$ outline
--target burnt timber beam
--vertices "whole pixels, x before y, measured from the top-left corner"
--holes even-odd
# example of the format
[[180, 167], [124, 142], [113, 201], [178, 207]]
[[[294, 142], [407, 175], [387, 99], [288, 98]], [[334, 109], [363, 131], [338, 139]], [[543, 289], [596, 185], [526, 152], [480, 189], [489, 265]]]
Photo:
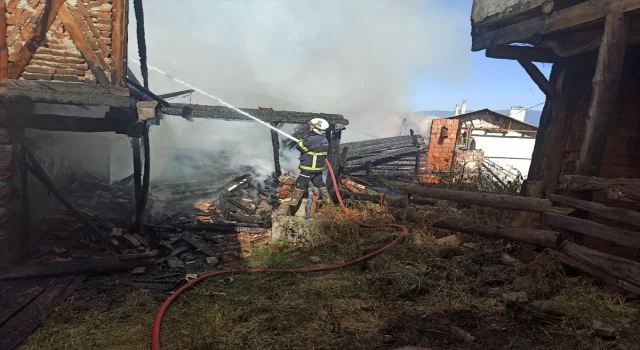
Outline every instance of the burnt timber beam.
[[485, 33], [473, 35], [472, 51], [478, 51], [493, 46], [507, 44], [529, 40], [536, 36], [552, 33], [573, 28], [577, 26], [600, 21], [606, 17], [608, 13], [616, 12], [623, 13], [635, 10], [640, 9], [640, 0], [600, 0], [598, 1], [586, 1], [571, 7], [510, 25]]
[[566, 175], [561, 177], [558, 186], [559, 189], [570, 191], [602, 191], [606, 192], [609, 199], [630, 202], [640, 202], [640, 179], [632, 179], [624, 178], [608, 179], [597, 177], [593, 177], [577, 175]]
[[51, 131], [87, 132], [87, 133], [98, 132], [114, 132], [120, 134], [128, 134], [133, 137], [135, 133], [132, 128], [133, 123], [128, 121], [106, 118], [73, 117], [68, 116], [41, 114], [34, 114], [18, 115], [10, 114], [10, 116], [0, 116], [0, 127], [5, 128], [16, 128], [20, 129], [24, 128]]
[[520, 60], [545, 63], [555, 63], [563, 59], [552, 51], [554, 50], [547, 48], [540, 48], [524, 46], [504, 45], [495, 46], [487, 48], [485, 53], [486, 57], [498, 59]]
[[[252, 121], [252, 119], [241, 114], [232, 109], [225, 106], [216, 106], [172, 103], [170, 107], [160, 107], [159, 112], [164, 114], [180, 116], [188, 118], [215, 119], [233, 121]], [[307, 124], [312, 118], [322, 118], [326, 120], [331, 124], [341, 124], [346, 125], [350, 122], [341, 115], [337, 114], [309, 113], [305, 112], [278, 111], [267, 109], [253, 109], [241, 108], [241, 110], [265, 122], [270, 123], [274, 122], [276, 123]]]
[[128, 77], [125, 78], [127, 84], [131, 85], [133, 88], [137, 90], [151, 99], [158, 102], [161, 106], [166, 107], [170, 107], [171, 105], [162, 98], [159, 96], [155, 94], [148, 89], [141, 85], [139, 83]]
[[52, 82], [0, 79], [0, 106], [4, 103], [16, 103], [20, 104], [31, 103], [69, 104], [78, 105], [107, 106], [123, 108], [129, 108], [131, 104], [129, 89], [124, 87], [118, 87], [106, 85]]
[[555, 93], [553, 86], [550, 83], [535, 65], [530, 61], [518, 60], [518, 62], [524, 69], [530, 77], [534, 82], [547, 97], [553, 97]]
[[167, 99], [181, 96], [193, 93], [195, 90], [190, 89], [188, 90], [177, 91], [175, 92], [157, 95], [159, 97], [163, 99]]
[[633, 210], [609, 207], [602, 204], [558, 195], [550, 194], [549, 198], [551, 201], [566, 205], [570, 207], [586, 211], [591, 213], [599, 217], [616, 221], [629, 224], [634, 226], [640, 228], [640, 212]]
[[[277, 132], [273, 130], [270, 130], [270, 132], [272, 143], [272, 147], [274, 158], [274, 162], [275, 174], [276, 178], [280, 176], [282, 172], [281, 170], [280, 159], [280, 144], [279, 137]], [[271, 123], [271, 126], [278, 128], [279, 123]]]
[[606, 18], [604, 33], [600, 47], [596, 69], [593, 79], [593, 91], [586, 124], [584, 139], [576, 165], [576, 171], [577, 175], [599, 176], [601, 163], [608, 137], [613, 113], [615, 112], [615, 104], [621, 80], [627, 42], [627, 21], [623, 13], [609, 13]]
[[125, 0], [115, 0], [113, 3], [113, 20], [112, 24], [113, 28], [112, 37], [111, 72], [111, 84], [115, 86], [123, 86], [127, 70], [126, 68], [125, 55], [126, 50], [125, 46], [127, 42], [126, 38], [127, 22], [125, 15]]

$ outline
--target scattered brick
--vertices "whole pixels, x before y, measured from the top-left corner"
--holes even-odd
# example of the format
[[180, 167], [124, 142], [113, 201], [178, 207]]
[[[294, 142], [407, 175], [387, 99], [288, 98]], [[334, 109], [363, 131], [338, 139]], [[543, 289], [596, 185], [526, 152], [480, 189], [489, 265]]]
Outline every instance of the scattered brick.
[[456, 246], [461, 244], [462, 243], [460, 239], [457, 235], [451, 235], [436, 240], [437, 243], [443, 245], [451, 245]]

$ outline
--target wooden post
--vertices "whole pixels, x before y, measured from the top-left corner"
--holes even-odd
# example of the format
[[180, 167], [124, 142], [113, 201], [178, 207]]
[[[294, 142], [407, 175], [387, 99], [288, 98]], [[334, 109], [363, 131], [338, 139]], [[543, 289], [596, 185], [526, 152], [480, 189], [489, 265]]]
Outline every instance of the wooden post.
[[0, 78], [7, 78], [8, 70], [8, 50], [6, 42], [7, 33], [6, 32], [6, 5], [5, 1], [0, 1]]
[[553, 86], [550, 83], [535, 65], [530, 61], [518, 60], [519, 64], [524, 68], [527, 73], [540, 89], [547, 97], [553, 97], [555, 93]]
[[126, 28], [124, 0], [115, 0], [113, 4], [113, 21], [112, 44], [111, 75], [111, 84], [117, 86], [123, 86], [126, 73], [123, 50], [126, 50], [125, 46], [126, 40], [124, 40]]
[[593, 91], [586, 124], [585, 136], [577, 163], [576, 173], [581, 175], [599, 176], [601, 165], [613, 115], [616, 109], [615, 104], [620, 84], [624, 60], [627, 42], [627, 22], [624, 13], [609, 13], [606, 17], [603, 38], [600, 46], [597, 65], [593, 80]]
[[146, 120], [143, 127], [143, 133], [144, 163], [144, 169], [143, 178], [140, 197], [140, 207], [136, 217], [136, 229], [139, 234], [143, 234], [144, 226], [145, 216], [148, 199], [150, 184], [150, 150], [149, 127]]
[[140, 146], [140, 138], [132, 138], [133, 163], [134, 173], [135, 204], [136, 212], [136, 223], [141, 215], [140, 207], [142, 195], [142, 166]]
[[[274, 159], [274, 163], [275, 171], [276, 178], [280, 176], [282, 172], [281, 169], [280, 161], [279, 157], [280, 143], [278, 133], [275, 131], [271, 130], [271, 136]], [[271, 126], [278, 128], [278, 123], [273, 123], [272, 121]]]

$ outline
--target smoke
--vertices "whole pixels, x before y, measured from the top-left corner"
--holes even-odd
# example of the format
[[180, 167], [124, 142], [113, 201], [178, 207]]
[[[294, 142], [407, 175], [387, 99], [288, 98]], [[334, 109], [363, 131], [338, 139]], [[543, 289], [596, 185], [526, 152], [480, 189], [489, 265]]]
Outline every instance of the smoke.
[[[419, 77], [426, 74], [448, 79], [459, 79], [464, 73], [468, 56], [467, 14], [442, 7], [445, 1], [366, 1], [330, 0], [322, 1], [159, 0], [145, 3], [145, 20], [149, 63], [238, 107], [254, 108], [267, 105], [275, 109], [343, 114], [351, 123], [343, 134], [344, 141], [399, 135], [402, 119], [410, 109], [410, 98]], [[178, 117], [167, 117], [152, 133], [153, 177], [162, 176], [166, 155], [174, 148], [224, 151], [230, 155], [229, 168], [247, 165], [256, 166], [263, 175], [273, 172], [273, 158], [269, 130], [255, 123], [200, 120], [190, 122]], [[150, 88], [158, 94], [184, 89], [166, 77], [150, 71]], [[129, 28], [129, 57], [138, 57], [133, 16]], [[196, 94], [173, 101], [207, 104], [217, 104], [214, 100]], [[295, 169], [297, 154], [283, 158], [283, 169]], [[131, 62], [130, 66], [138, 75], [139, 67]]]

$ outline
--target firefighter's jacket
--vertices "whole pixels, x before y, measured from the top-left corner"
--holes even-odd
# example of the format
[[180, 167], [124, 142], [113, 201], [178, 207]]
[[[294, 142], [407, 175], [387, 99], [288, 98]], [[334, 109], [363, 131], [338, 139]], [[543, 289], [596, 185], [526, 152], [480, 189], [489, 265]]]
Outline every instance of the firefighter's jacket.
[[297, 149], [303, 154], [299, 157], [300, 163], [299, 168], [304, 171], [317, 172], [322, 172], [325, 167], [325, 161], [329, 148], [329, 143], [326, 136], [313, 133], [309, 133], [297, 143]]

